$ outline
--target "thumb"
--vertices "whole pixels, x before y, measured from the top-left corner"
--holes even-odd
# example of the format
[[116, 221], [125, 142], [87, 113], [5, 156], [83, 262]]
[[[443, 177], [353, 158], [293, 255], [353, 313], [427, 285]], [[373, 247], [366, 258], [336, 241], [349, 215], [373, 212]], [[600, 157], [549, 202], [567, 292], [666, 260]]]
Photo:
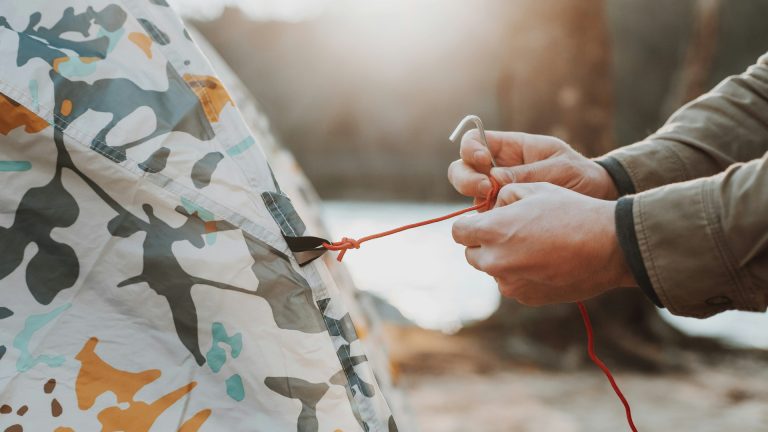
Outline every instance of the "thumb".
[[547, 160], [521, 165], [506, 167], [496, 167], [492, 168], [490, 173], [500, 184], [545, 182], [556, 183], [556, 178], [559, 177], [562, 166], [555, 161]]
[[548, 183], [512, 183], [504, 186], [499, 192], [495, 207], [502, 207], [530, 197], [537, 194], [548, 192], [557, 187]]

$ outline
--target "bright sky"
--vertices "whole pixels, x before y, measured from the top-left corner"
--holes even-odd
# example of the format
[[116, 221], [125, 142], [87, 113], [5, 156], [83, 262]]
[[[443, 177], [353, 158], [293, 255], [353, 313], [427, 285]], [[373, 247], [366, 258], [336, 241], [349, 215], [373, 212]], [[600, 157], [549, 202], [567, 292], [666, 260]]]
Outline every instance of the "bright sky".
[[262, 20], [291, 21], [299, 21], [311, 18], [318, 15], [330, 4], [339, 0], [168, 0], [183, 16], [201, 19], [215, 18], [225, 6], [238, 6], [252, 18]]

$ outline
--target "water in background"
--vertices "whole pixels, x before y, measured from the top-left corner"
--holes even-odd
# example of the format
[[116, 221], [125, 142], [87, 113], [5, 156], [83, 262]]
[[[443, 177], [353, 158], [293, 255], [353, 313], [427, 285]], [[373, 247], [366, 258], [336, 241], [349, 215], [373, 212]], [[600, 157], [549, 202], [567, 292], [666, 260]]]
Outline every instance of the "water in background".
[[[449, 331], [457, 330], [463, 322], [479, 320], [488, 316], [498, 307], [499, 297], [493, 278], [472, 269], [464, 260], [464, 248], [453, 242], [451, 234], [451, 221], [446, 221], [365, 243], [360, 250], [348, 251], [344, 259], [358, 287], [383, 297], [400, 310], [407, 318], [424, 327]], [[341, 201], [331, 201], [324, 204], [325, 219], [334, 238], [363, 236], [421, 220], [443, 215], [460, 209], [461, 205], [445, 204], [420, 204], [396, 202], [377, 203]]]
[[[464, 248], [454, 243], [451, 236], [451, 220], [368, 242], [359, 250], [351, 250], [345, 255], [344, 262], [348, 267], [358, 287], [383, 297], [400, 310], [404, 316], [421, 326], [450, 332], [459, 329], [463, 323], [481, 320], [490, 315], [498, 307], [499, 295], [493, 279], [469, 266], [464, 259]], [[418, 221], [443, 215], [461, 209], [461, 204], [424, 204], [397, 202], [383, 202], [329, 201], [324, 204], [324, 216], [333, 237], [360, 237]], [[768, 348], [768, 314], [758, 313], [729, 312], [704, 320], [676, 317], [663, 310], [662, 316], [674, 325], [691, 334], [720, 337], [736, 345]]]

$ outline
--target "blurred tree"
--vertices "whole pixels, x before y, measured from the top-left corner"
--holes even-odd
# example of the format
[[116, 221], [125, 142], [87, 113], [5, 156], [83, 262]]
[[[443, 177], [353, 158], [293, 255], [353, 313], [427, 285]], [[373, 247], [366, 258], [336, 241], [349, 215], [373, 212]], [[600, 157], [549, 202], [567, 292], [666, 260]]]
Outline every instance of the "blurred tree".
[[681, 78], [677, 92], [671, 92], [671, 96], [677, 94], [678, 98], [672, 97], [668, 98], [667, 110], [671, 111], [706, 92], [710, 87], [708, 79], [711, 72], [717, 45], [719, 18], [721, 7], [721, 0], [698, 0], [695, 5], [694, 14], [694, 27], [686, 53], [681, 73]]

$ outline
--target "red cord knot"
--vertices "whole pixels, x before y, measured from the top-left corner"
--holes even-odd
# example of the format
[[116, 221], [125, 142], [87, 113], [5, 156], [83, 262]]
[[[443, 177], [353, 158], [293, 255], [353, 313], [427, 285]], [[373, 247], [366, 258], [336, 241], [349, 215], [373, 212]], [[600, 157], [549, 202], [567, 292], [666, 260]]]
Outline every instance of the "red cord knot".
[[501, 188], [501, 186], [497, 180], [491, 176], [489, 177], [491, 184], [491, 188], [488, 192], [485, 199], [482, 203], [482, 207], [480, 209], [487, 211], [493, 208], [496, 202], [498, 194]]
[[355, 239], [347, 237], [344, 237], [339, 241], [331, 243], [323, 243], [322, 246], [328, 250], [335, 251], [340, 251], [337, 257], [337, 261], [341, 262], [347, 250], [352, 249], [359, 249], [361, 242]]

